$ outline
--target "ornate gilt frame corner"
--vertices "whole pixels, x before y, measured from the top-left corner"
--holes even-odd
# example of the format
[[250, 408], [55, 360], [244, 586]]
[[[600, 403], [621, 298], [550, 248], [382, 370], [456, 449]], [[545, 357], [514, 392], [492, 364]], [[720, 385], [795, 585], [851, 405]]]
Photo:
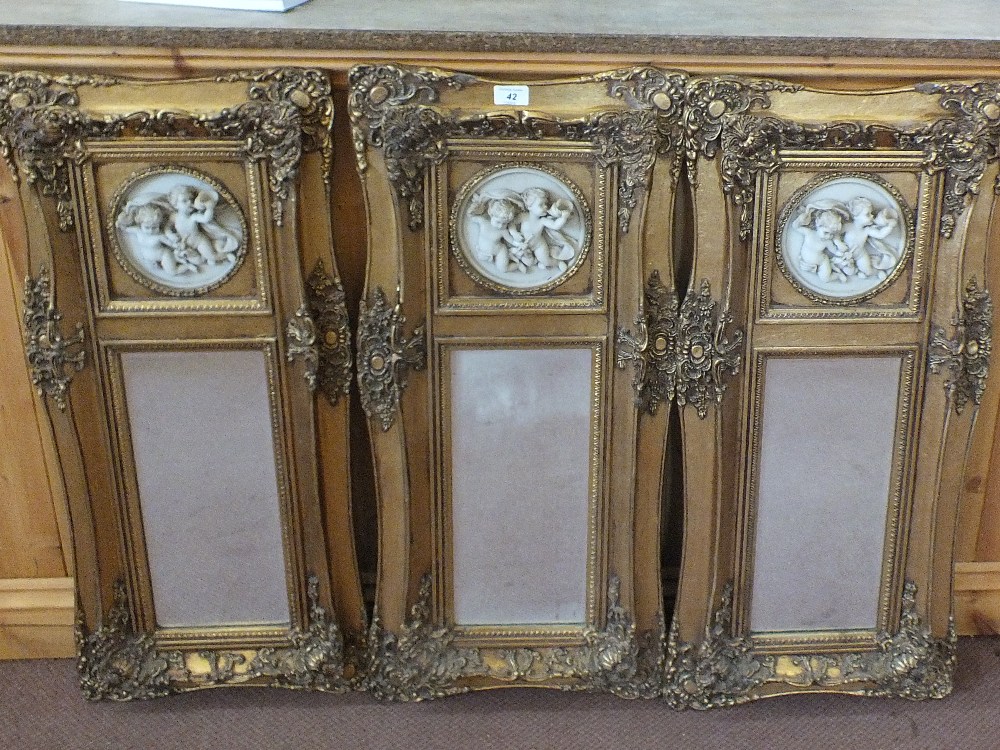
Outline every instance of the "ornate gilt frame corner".
[[242, 71], [215, 78], [216, 82], [247, 82], [247, 100], [214, 116], [170, 111], [140, 111], [98, 118], [89, 116], [80, 107], [79, 87], [107, 87], [123, 84], [122, 79], [103, 76], [50, 76], [36, 72], [0, 73], [0, 154], [7, 162], [16, 181], [23, 175], [29, 185], [38, 185], [41, 195], [55, 199], [61, 229], [68, 232], [75, 223], [70, 171], [86, 157], [86, 140], [106, 140], [132, 134], [139, 137], [181, 135], [242, 141], [250, 160], [268, 162], [268, 182], [273, 198], [272, 217], [276, 225], [283, 226], [284, 208], [298, 173], [302, 153], [317, 150], [323, 154], [325, 183], [329, 186], [333, 149], [332, 131], [333, 113], [332, 87], [327, 76], [319, 70], [278, 68], [264, 71]]
[[878, 697], [894, 697], [912, 700], [938, 699], [950, 695], [955, 664], [956, 635], [953, 617], [945, 638], [934, 638], [916, 608], [916, 584], [909, 580], [904, 585], [898, 629], [893, 632], [883, 630], [875, 633], [871, 649], [844, 653], [808, 654], [768, 653], [759, 649], [752, 636], [733, 634], [733, 586], [727, 584], [703, 639], [696, 643], [681, 642], [678, 637], [678, 622], [671, 626], [664, 684], [664, 698], [675, 708], [707, 709], [742, 704], [767, 696], [812, 690], [835, 691]]
[[637, 637], [634, 621], [620, 602], [620, 582], [613, 575], [609, 580], [605, 627], [586, 626], [582, 632], [582, 645], [572, 647], [518, 648], [479, 648], [462, 645], [461, 635], [455, 628], [432, 623], [432, 579], [428, 573], [422, 580], [418, 598], [399, 634], [386, 630], [376, 614], [369, 632], [368, 647], [368, 667], [361, 686], [380, 699], [408, 702], [444, 697], [467, 692], [475, 684], [506, 685], [510, 686], [540, 684], [568, 691], [606, 692], [625, 698], [659, 698], [665, 658], [666, 639], [662, 629]]
[[88, 631], [78, 612], [75, 632], [78, 656], [77, 663], [81, 689], [86, 700], [132, 701], [162, 697], [170, 694], [217, 686], [256, 683], [294, 689], [341, 693], [354, 689], [356, 666], [346, 663], [344, 642], [338, 627], [319, 603], [318, 579], [311, 574], [307, 580], [308, 623], [305, 628], [293, 627], [288, 630], [288, 646], [231, 651], [214, 649], [181, 650], [161, 648], [153, 634], [136, 632], [125, 584], [120, 579], [115, 583], [113, 604], [104, 622], [94, 631]]

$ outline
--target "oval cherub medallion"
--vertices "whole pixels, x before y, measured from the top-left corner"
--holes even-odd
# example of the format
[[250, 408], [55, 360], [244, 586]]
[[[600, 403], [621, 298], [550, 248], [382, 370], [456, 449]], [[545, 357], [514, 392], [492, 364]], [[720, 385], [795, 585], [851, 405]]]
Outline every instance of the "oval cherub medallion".
[[507, 293], [532, 293], [555, 288], [578, 269], [589, 249], [590, 221], [589, 211], [581, 191], [567, 179], [550, 170], [534, 165], [506, 165], [489, 169], [473, 177], [460, 191], [452, 211], [451, 221], [452, 247], [457, 259], [474, 280], [488, 288]]
[[890, 283], [902, 271], [908, 251], [912, 214], [898, 190], [877, 176], [869, 174], [838, 174], [813, 180], [796, 192], [782, 210], [779, 218], [778, 265], [792, 284], [807, 297], [823, 302], [847, 304], [870, 298]]
[[135, 280], [147, 287], [169, 296], [196, 296], [218, 287], [234, 274], [246, 253], [247, 235], [246, 223], [235, 199], [224, 187], [205, 175], [182, 167], [162, 166], [145, 170], [130, 177], [117, 193], [112, 208], [116, 226], [111, 233], [112, 246], [119, 263]]

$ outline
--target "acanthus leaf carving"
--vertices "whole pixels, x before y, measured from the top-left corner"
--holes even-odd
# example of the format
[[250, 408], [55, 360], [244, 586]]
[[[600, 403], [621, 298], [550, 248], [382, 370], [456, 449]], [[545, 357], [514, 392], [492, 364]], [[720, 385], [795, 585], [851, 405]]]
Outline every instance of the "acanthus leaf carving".
[[667, 666], [664, 676], [664, 696], [671, 707], [705, 709], [736, 705], [753, 699], [755, 689], [775, 676], [775, 660], [773, 656], [759, 656], [754, 653], [753, 643], [749, 637], [732, 635], [732, 584], [727, 584], [722, 593], [720, 604], [705, 632], [703, 639], [696, 644], [683, 642], [679, 639], [679, 626], [675, 619], [671, 627], [667, 647]]
[[[637, 204], [636, 192], [647, 185], [660, 142], [660, 133], [669, 117], [656, 113], [663, 106], [671, 116], [676, 116], [677, 76], [663, 79], [664, 92], [654, 91], [658, 78], [647, 70], [645, 83], [623, 83], [611, 93], [620, 98], [648, 97], [649, 101], [639, 109], [601, 112], [570, 121], [523, 111], [482, 113], [448, 117], [433, 106], [439, 99], [438, 86], [462, 87], [474, 79], [468, 76], [451, 76], [435, 71], [410, 71], [388, 65], [356, 67], [351, 74], [350, 110], [360, 172], [367, 170], [367, 147], [383, 148], [388, 176], [408, 214], [408, 226], [415, 231], [423, 226], [423, 184], [427, 168], [447, 158], [449, 138], [519, 138], [536, 140], [547, 136], [594, 143], [601, 166], [619, 166], [619, 226], [627, 233], [632, 212]], [[615, 74], [589, 80], [610, 80], [615, 87]], [[642, 73], [625, 72], [629, 75], [642, 77]]]
[[279, 227], [283, 222], [284, 205], [297, 176], [302, 153], [313, 150], [322, 151], [327, 184], [332, 162], [332, 89], [326, 75], [317, 70], [282, 68], [256, 72], [238, 72], [216, 79], [221, 82], [248, 82], [248, 101], [214, 115], [164, 111], [138, 112], [93, 119], [79, 109], [78, 85], [108, 86], [120, 83], [118, 79], [97, 76], [79, 77], [74, 76], [52, 77], [36, 73], [0, 73], [0, 151], [16, 176], [18, 163], [29, 184], [39, 184], [43, 195], [55, 198], [61, 229], [68, 230], [74, 223], [69, 173], [70, 167], [86, 158], [84, 142], [88, 139], [110, 139], [132, 131], [144, 136], [213, 137], [244, 141], [248, 157], [269, 162], [268, 181], [273, 197], [273, 219]]
[[707, 417], [709, 403], [720, 403], [726, 390], [725, 376], [739, 374], [742, 358], [743, 333], [740, 329], [727, 336], [731, 317], [727, 311], [717, 312], [718, 303], [712, 299], [708, 279], [702, 280], [698, 292], [690, 292], [680, 305], [677, 295], [663, 285], [658, 272], [654, 271], [647, 282], [644, 294], [644, 311], [637, 319], [637, 335], [619, 328], [616, 338], [616, 365], [621, 368], [631, 361], [636, 369], [633, 379], [637, 408], [651, 415], [656, 413], [661, 402], [674, 400], [680, 406], [692, 404], [701, 418]]
[[868, 149], [873, 148], [882, 129], [877, 127], [850, 123], [839, 123], [822, 126], [804, 125], [774, 118], [746, 114], [726, 119], [720, 138], [722, 182], [724, 191], [729, 195], [739, 212], [739, 237], [746, 241], [752, 230], [757, 176], [775, 172], [781, 165], [780, 150], [788, 148], [845, 148]]
[[430, 605], [433, 584], [427, 574], [422, 580], [418, 598], [399, 634], [387, 630], [376, 612], [369, 630], [368, 645], [369, 662], [362, 685], [377, 698], [407, 702], [438, 698], [465, 692], [469, 689], [459, 684], [459, 680], [470, 673], [481, 674], [485, 668], [476, 649], [461, 648], [454, 645], [455, 634], [447, 627], [436, 627], [432, 624]]
[[319, 602], [317, 576], [310, 574], [307, 579], [308, 623], [305, 628], [293, 627], [288, 632], [288, 646], [262, 648], [252, 652], [201, 649], [193, 652], [159, 649], [152, 634], [137, 632], [130, 611], [124, 582], [120, 579], [115, 583], [113, 604], [103, 625], [88, 634], [79, 614], [75, 629], [81, 689], [86, 699], [122, 701], [143, 700], [199, 688], [260, 682], [279, 687], [340, 693], [352, 688], [355, 682], [345, 675], [344, 642], [338, 627]]
[[353, 128], [355, 150], [360, 172], [367, 170], [366, 146], [370, 145], [380, 149], [385, 143], [384, 118], [404, 106], [433, 104], [439, 100], [438, 85], [458, 89], [472, 80], [471, 76], [460, 74], [450, 74], [430, 69], [410, 70], [389, 64], [355, 66], [348, 74], [349, 89], [348, 108]]
[[987, 164], [998, 157], [998, 139], [1000, 135], [1000, 83], [992, 81], [971, 84], [957, 83], [920, 83], [914, 88], [921, 93], [940, 95], [939, 105], [953, 116], [938, 120], [925, 128], [901, 135], [900, 144], [902, 148], [916, 148], [924, 151], [924, 168], [931, 174], [944, 171], [945, 175], [944, 205], [940, 222], [940, 232], [946, 238], [952, 236], [958, 218], [976, 194]]
[[178, 652], [158, 652], [152, 635], [136, 633], [133, 625], [124, 584], [120, 579], [115, 586], [113, 604], [106, 622], [91, 633], [87, 633], [78, 615], [75, 631], [78, 655], [77, 664], [82, 692], [87, 701], [108, 700], [121, 701], [146, 699], [164, 696], [173, 692], [171, 674], [183, 671], [183, 656]]
[[746, 79], [724, 76], [690, 80], [686, 86], [682, 122], [684, 145], [684, 154], [692, 181], [696, 181], [696, 167], [699, 156], [713, 159], [721, 146], [725, 152], [722, 136], [730, 121], [745, 114], [754, 108], [765, 109], [770, 106], [769, 92], [792, 92], [800, 90], [801, 86], [763, 79]]
[[677, 378], [677, 367], [676, 356], [679, 318], [678, 313], [679, 302], [676, 294], [662, 283], [658, 271], [652, 271], [644, 290], [644, 310], [636, 317], [637, 333], [633, 334], [629, 331], [619, 328], [616, 335], [616, 365], [622, 369], [631, 361], [635, 369], [633, 380], [636, 404], [641, 411], [654, 415], [662, 402], [672, 400], [676, 392]]
[[630, 108], [650, 110], [655, 113], [658, 134], [657, 153], [671, 156], [671, 171], [675, 179], [679, 176], [684, 160], [685, 143], [683, 123], [683, 116], [688, 80], [687, 74], [646, 67], [638, 67], [597, 75], [596, 79], [608, 81], [610, 95], [624, 101]]
[[352, 351], [349, 318], [346, 305], [346, 295], [340, 279], [329, 275], [322, 261], [318, 261], [306, 281], [310, 313], [316, 325], [319, 359], [317, 377], [318, 388], [331, 405], [336, 405], [340, 398], [349, 394], [352, 375]]
[[741, 704], [759, 698], [766, 683], [785, 683], [799, 688], [852, 686], [850, 691], [876, 697], [898, 697], [914, 700], [943, 698], [951, 692], [955, 658], [956, 635], [953, 618], [945, 638], [935, 638], [918, 613], [916, 603], [916, 584], [907, 580], [903, 588], [899, 626], [895, 632], [879, 631], [870, 650], [843, 653], [774, 655], [756, 654], [753, 640], [749, 636], [732, 634], [733, 604], [731, 583], [724, 587], [720, 603], [702, 640], [696, 644], [679, 641], [677, 621], [671, 627], [663, 694], [672, 707], [704, 709]]
[[248, 101], [221, 112], [215, 116], [198, 118], [202, 127], [213, 137], [244, 140], [249, 158], [268, 162], [267, 177], [273, 200], [272, 215], [276, 225], [283, 226], [284, 207], [297, 176], [302, 155], [309, 150], [320, 150], [324, 161], [324, 179], [328, 185], [332, 156], [332, 89], [327, 76], [320, 71], [282, 68], [259, 72], [240, 72], [218, 79], [222, 81], [248, 81]]
[[370, 665], [363, 686], [377, 697], [391, 700], [416, 701], [447, 696], [468, 691], [464, 680], [483, 677], [510, 683], [554, 683], [566, 690], [610, 692], [628, 698], [650, 698], [659, 695], [665, 642], [661, 633], [649, 633], [639, 643], [632, 618], [620, 602], [620, 584], [616, 576], [609, 578], [607, 614], [605, 628], [585, 627], [582, 645], [571, 648], [470, 648], [457, 645], [455, 629], [432, 624], [431, 604], [432, 588], [431, 578], [428, 574], [422, 580], [418, 598], [399, 634], [387, 631], [376, 617], [369, 636]]
[[345, 676], [344, 641], [338, 626], [319, 603], [318, 580], [315, 575], [310, 575], [307, 582], [307, 597], [309, 605], [309, 619], [306, 629], [292, 628], [289, 634], [289, 647], [260, 649], [249, 663], [248, 674], [254, 677], [266, 677], [271, 679], [271, 684], [281, 687], [337, 693], [345, 692], [353, 686], [353, 682]]
[[317, 376], [319, 368], [319, 348], [317, 342], [317, 328], [307, 304], [303, 303], [289, 320], [286, 326], [286, 360], [290, 363], [300, 359], [303, 364], [304, 378], [310, 390], [315, 391], [317, 387]]
[[70, 183], [70, 167], [84, 158], [83, 141], [87, 138], [109, 138], [121, 133], [124, 126], [121, 118], [93, 119], [86, 117], [79, 109], [79, 99], [75, 89], [79, 85], [105, 86], [117, 83], [116, 79], [98, 76], [69, 76], [55, 77], [33, 72], [5, 73], [0, 73], [0, 150], [15, 180], [20, 180], [19, 167], [29, 185], [37, 185], [43, 195], [55, 199], [60, 230], [67, 231], [73, 227], [74, 213]]
[[961, 311], [953, 323], [956, 330], [955, 335], [949, 338], [940, 326], [933, 329], [928, 352], [929, 367], [932, 373], [939, 373], [944, 367], [950, 372], [951, 378], [946, 384], [946, 391], [957, 413], [961, 414], [970, 401], [978, 408], [984, 392], [990, 364], [992, 342], [991, 338], [993, 311], [991, 296], [987, 289], [979, 287], [977, 280], [973, 277], [967, 283], [961, 305]]
[[82, 324], [78, 323], [72, 336], [66, 337], [62, 334], [60, 323], [62, 315], [55, 309], [49, 274], [47, 268], [42, 268], [37, 279], [26, 278], [24, 290], [24, 303], [25, 347], [32, 383], [40, 396], [49, 396], [62, 412], [66, 409], [68, 388], [75, 372], [82, 370], [85, 363], [84, 333]]
[[418, 326], [410, 337], [404, 335], [405, 318], [397, 292], [397, 303], [391, 306], [380, 286], [375, 291], [373, 301], [369, 304], [362, 300], [360, 310], [357, 337], [357, 375], [362, 406], [367, 416], [377, 421], [383, 431], [388, 431], [395, 421], [401, 396], [407, 385], [409, 370], [422, 370], [426, 363], [426, 344], [423, 326]]

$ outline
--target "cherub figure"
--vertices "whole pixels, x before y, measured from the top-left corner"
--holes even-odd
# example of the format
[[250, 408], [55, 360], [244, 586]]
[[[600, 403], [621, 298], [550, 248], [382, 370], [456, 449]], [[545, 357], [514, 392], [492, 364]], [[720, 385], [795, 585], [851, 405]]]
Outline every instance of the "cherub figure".
[[885, 278], [885, 272], [893, 267], [898, 259], [892, 248], [883, 241], [897, 226], [898, 218], [892, 209], [884, 208], [875, 216], [873, 203], [866, 197], [860, 196], [849, 201], [848, 206], [851, 216], [851, 222], [844, 231], [843, 240], [848, 247], [857, 265], [858, 275], [867, 277], [878, 274], [880, 278]]
[[149, 266], [159, 266], [167, 275], [177, 275], [198, 270], [198, 266], [177, 255], [179, 247], [177, 236], [171, 232], [164, 232], [164, 225], [167, 219], [165, 211], [158, 205], [151, 203], [128, 206], [119, 214], [116, 224], [131, 236], [139, 258]]
[[823, 283], [833, 280], [846, 281], [847, 275], [844, 268], [853, 270], [847, 254], [848, 247], [840, 238], [846, 211], [831, 203], [830, 205], [807, 205], [803, 211], [794, 221], [792, 225], [803, 237], [802, 245], [799, 252], [799, 265], [801, 270], [816, 274]]
[[567, 222], [574, 210], [573, 204], [563, 198], [552, 201], [547, 191], [538, 187], [529, 187], [520, 194], [525, 210], [518, 218], [518, 230], [523, 237], [523, 245], [531, 253], [539, 268], [548, 269], [556, 265], [561, 271], [567, 268], [567, 261], [572, 259], [578, 250], [573, 241], [560, 231]]
[[472, 198], [468, 212], [470, 218], [476, 222], [478, 230], [475, 248], [476, 257], [483, 262], [493, 264], [497, 271], [505, 273], [516, 268], [525, 271], [529, 265], [525, 259], [523, 235], [511, 226], [518, 214], [519, 207], [508, 197], [491, 197], [481, 194], [475, 194]]
[[220, 197], [214, 191], [206, 190], [197, 191], [192, 185], [175, 185], [168, 194], [167, 199], [174, 211], [169, 220], [170, 228], [177, 236], [182, 247], [197, 252], [203, 264], [214, 265], [224, 260], [235, 261], [235, 253], [239, 246], [239, 239], [231, 232], [214, 221], [214, 211]]

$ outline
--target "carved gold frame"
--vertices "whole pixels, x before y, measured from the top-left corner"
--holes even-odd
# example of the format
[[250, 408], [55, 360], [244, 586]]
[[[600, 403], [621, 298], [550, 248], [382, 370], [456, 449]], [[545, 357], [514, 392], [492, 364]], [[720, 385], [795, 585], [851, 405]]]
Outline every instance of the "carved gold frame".
[[[653, 441], [665, 429], [664, 418], [651, 418], [652, 428], [639, 427], [630, 375], [614, 368], [615, 321], [638, 312], [648, 263], [660, 263], [670, 250], [660, 247], [644, 260], [642, 235], [657, 149], [662, 143], [656, 113], [670, 111], [676, 102], [678, 77], [647, 67], [531, 84], [543, 105], [532, 109], [489, 107], [486, 98], [495, 82], [458, 73], [387, 65], [359, 66], [350, 73], [349, 105], [358, 163], [369, 216], [369, 256], [364, 315], [381, 299], [396, 305], [398, 325], [388, 332], [388, 347], [400, 364], [426, 340], [429, 374], [405, 367], [405, 389], [386, 390], [387, 419], [370, 421], [382, 535], [376, 617], [369, 638], [370, 661], [365, 686], [379, 697], [411, 701], [508, 684], [611, 691], [635, 697], [656, 694], [663, 633], [658, 575], [644, 566], [637, 574], [632, 557], [656, 555], [654, 550], [611, 535], [612, 525], [655, 524], [653, 479], [636, 480], [634, 435]], [[455, 626], [451, 600], [450, 511], [447, 488], [449, 374], [441, 370], [450, 347], [508, 348], [569, 346], [599, 348], [598, 392], [605, 425], [593, 435], [600, 476], [592, 477], [586, 621], [578, 624]], [[576, 287], [500, 294], [464, 277], [460, 289], [449, 284], [449, 273], [462, 274], [451, 243], [453, 199], [477, 174], [515, 164], [556, 170], [581, 188], [593, 221], [588, 264], [562, 282]], [[648, 480], [641, 511], [629, 502], [636, 483]], [[621, 446], [605, 444], [612, 422], [623, 436]], [[635, 621], [636, 598], [643, 598], [642, 624]], [[669, 169], [660, 179], [676, 182], [677, 172]]]
[[[90, 247], [94, 247], [93, 282], [97, 295], [98, 310], [107, 315], [164, 312], [191, 313], [267, 313], [273, 309], [272, 286], [268, 279], [272, 272], [265, 248], [267, 233], [266, 185], [268, 180], [267, 169], [249, 159], [244, 147], [218, 143], [204, 144], [145, 144], [140, 148], [113, 143], [87, 144], [91, 158], [79, 170], [79, 184], [84, 196], [86, 221], [81, 223]], [[204, 169], [194, 170], [177, 162], [205, 163], [211, 160], [242, 165], [246, 202], [245, 206], [226, 185], [223, 193], [232, 197], [234, 207], [239, 211], [245, 230], [245, 251], [230, 274], [217, 282], [179, 294], [177, 290], [161, 291], [159, 284], [137, 280], [137, 272], [130, 270], [128, 260], [120, 256], [113, 215], [125, 188], [142, 176], [164, 170], [186, 173], [220, 187], [222, 182]], [[117, 187], [115, 195], [107, 206], [100, 205], [96, 180], [96, 165], [126, 163], [130, 161], [153, 162], [158, 165], [135, 171]], [[115, 299], [111, 287], [111, 279], [106, 269], [109, 262], [117, 263], [123, 272], [150, 291], [146, 299]], [[247, 264], [252, 264], [254, 294], [240, 297], [229, 297], [213, 294], [236, 276]]]
[[[301, 206], [310, 202], [295, 194], [304, 175], [328, 198], [332, 116], [332, 85], [320, 70], [279, 69], [166, 82], [131, 81], [99, 76], [52, 76], [36, 73], [0, 73], [3, 153], [20, 184], [31, 266], [39, 281], [31, 286], [31, 330], [51, 337], [60, 327], [54, 292], [82, 331], [54, 354], [37, 351], [36, 360], [53, 360], [44, 384], [61, 411], [50, 412], [73, 518], [78, 595], [77, 640], [81, 686], [87, 699], [143, 699], [195, 688], [246, 683], [340, 692], [350, 687], [354, 665], [347, 663], [339, 616], [333, 617], [334, 585], [338, 602], [359, 606], [351, 619], [364, 619], [356, 568], [331, 575], [321, 504], [320, 470], [334, 492], [347, 485], [347, 467], [323, 465], [315, 441], [316, 425], [346, 425], [343, 370], [350, 360], [342, 286], [322, 265], [333, 260], [324, 215], [308, 223], [312, 231], [300, 234]], [[264, 358], [269, 402], [266, 406], [275, 462], [289, 623], [161, 628], [156, 625], [119, 356], [126, 351], [220, 351], [255, 350]], [[108, 275], [114, 267], [106, 229], [115, 226], [108, 207], [129, 176], [165, 164], [226, 187], [245, 226], [246, 257], [255, 267], [236, 269], [246, 293], [233, 299], [222, 292], [180, 299], [143, 291], [133, 300], [112, 300]], [[313, 333], [298, 339], [285, 323], [294, 321]], [[322, 383], [329, 405], [316, 405], [312, 391]], [[335, 513], [350, 537], [349, 510]], [[302, 265], [314, 266], [307, 293]], [[72, 393], [68, 368], [77, 370]], [[153, 101], [163, 109], [144, 110]]]
[[[169, 648], [221, 650], [282, 645], [287, 642], [289, 628], [306, 626], [303, 598], [299, 595], [300, 583], [308, 577], [299, 541], [302, 537], [301, 516], [297, 509], [303, 501], [298, 495], [288, 467], [295, 462], [285, 445], [289, 418], [286, 404], [288, 385], [279, 370], [281, 358], [278, 341], [272, 338], [241, 343], [230, 340], [120, 340], [99, 342], [108, 385], [108, 420], [116, 446], [116, 478], [119, 486], [118, 513], [124, 521], [123, 530], [127, 564], [126, 586], [132, 608], [132, 621], [142, 631], [153, 633], [156, 643]], [[258, 351], [263, 357], [268, 385], [268, 406], [279, 503], [286, 590], [291, 624], [247, 626], [237, 624], [206, 627], [157, 627], [154, 602], [144, 534], [121, 356], [127, 352]]]

